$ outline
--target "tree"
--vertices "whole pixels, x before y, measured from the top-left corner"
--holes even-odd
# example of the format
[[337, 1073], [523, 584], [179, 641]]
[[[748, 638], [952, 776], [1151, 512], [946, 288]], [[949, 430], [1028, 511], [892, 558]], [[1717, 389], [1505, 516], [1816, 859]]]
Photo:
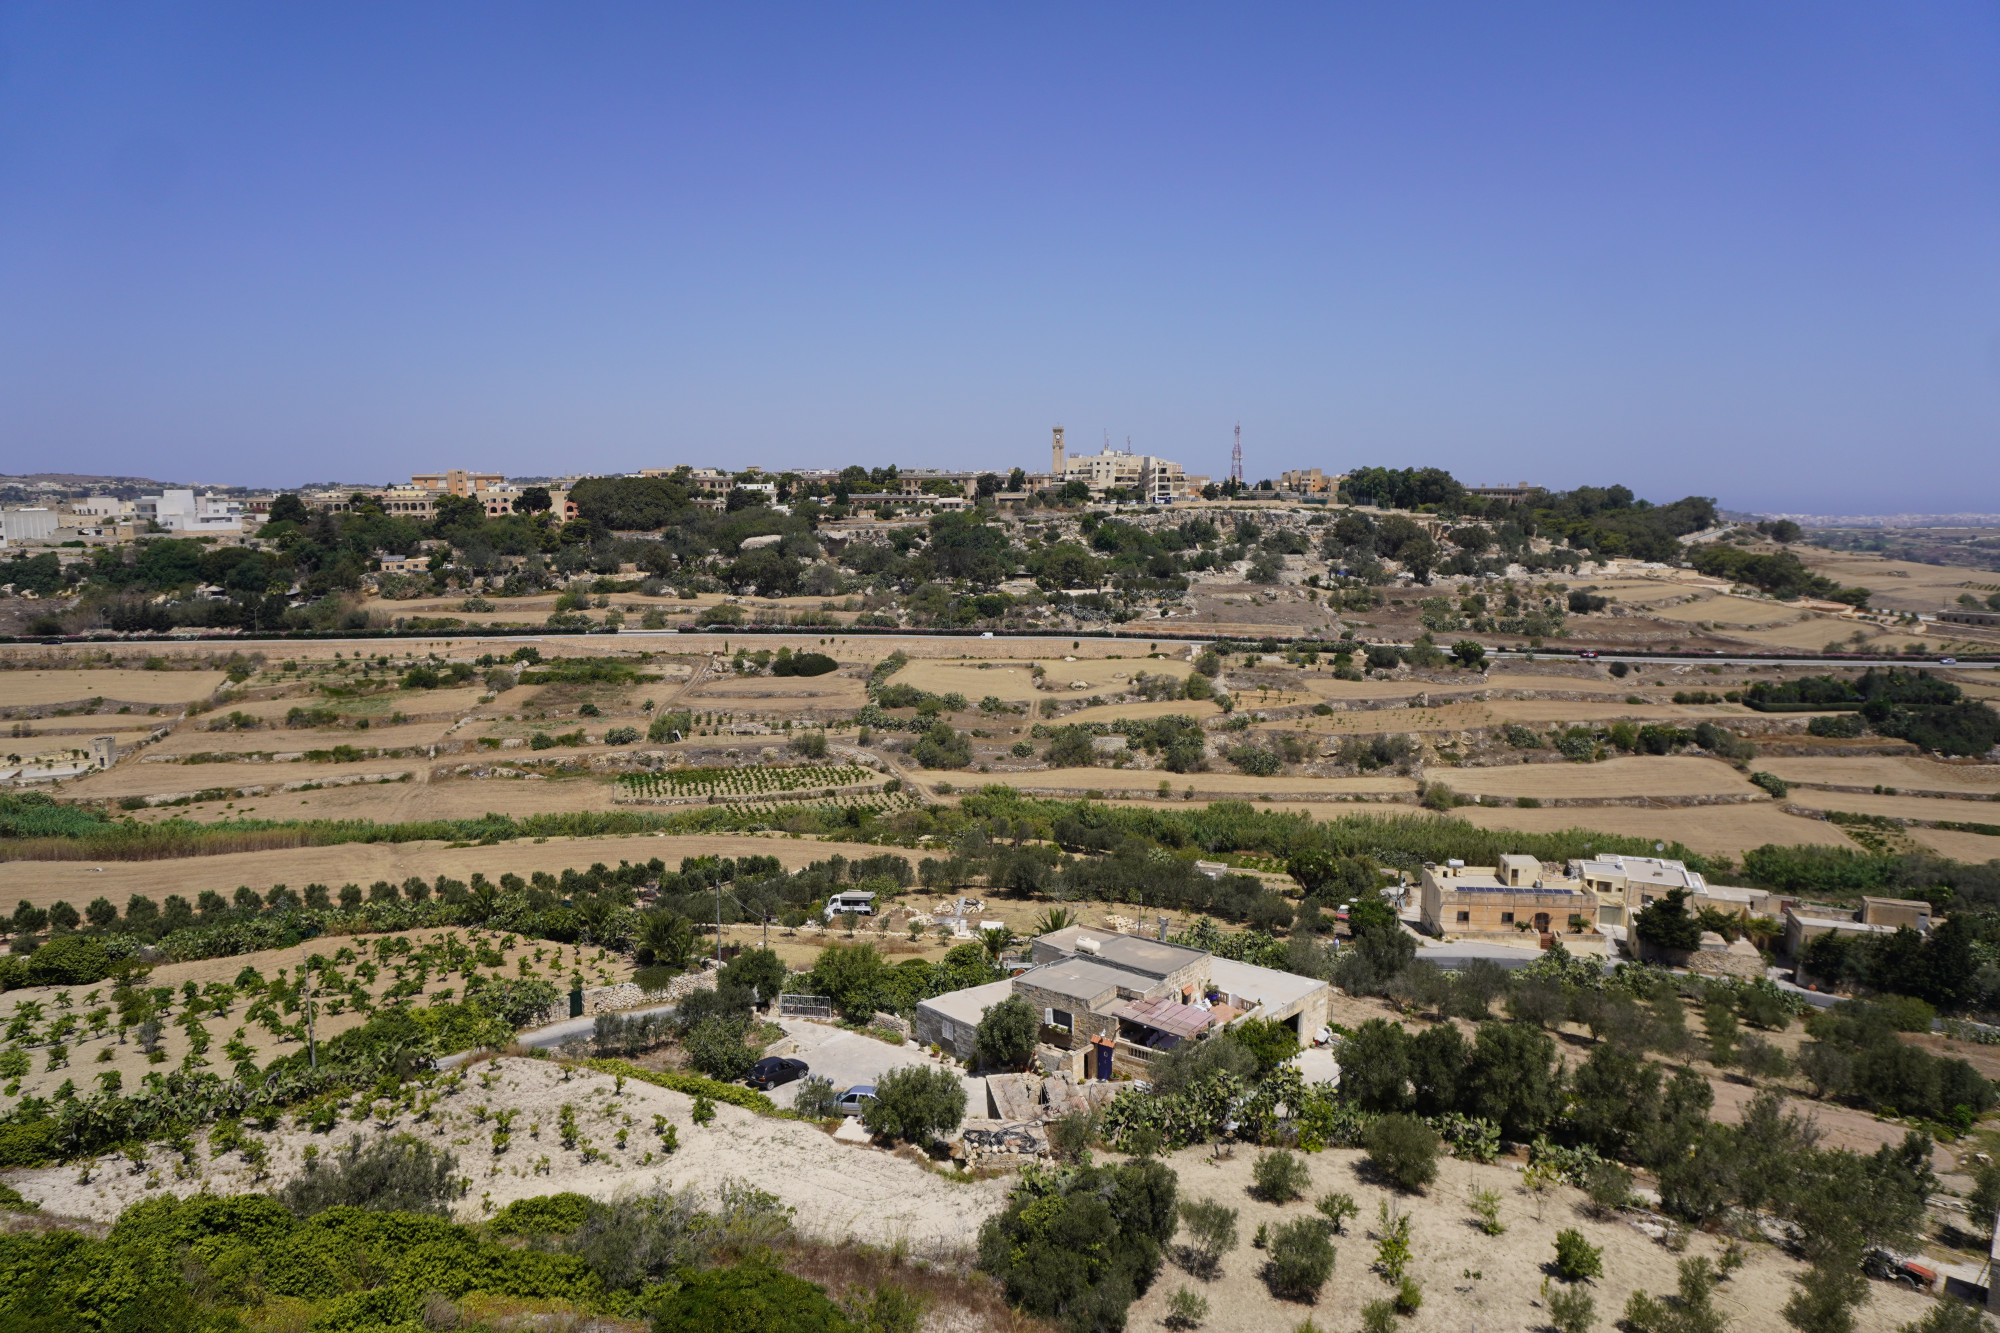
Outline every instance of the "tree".
[[984, 1067], [1015, 1069], [1022, 1067], [1032, 1054], [1039, 1029], [1039, 1020], [1033, 1009], [1020, 996], [1010, 996], [986, 1010], [976, 1029], [975, 1046], [978, 1059]]
[[1258, 1196], [1272, 1203], [1283, 1204], [1302, 1197], [1310, 1181], [1309, 1173], [1303, 1161], [1283, 1148], [1261, 1154], [1252, 1166], [1253, 1187]]
[[735, 1265], [693, 1272], [659, 1305], [652, 1327], [655, 1333], [863, 1333], [862, 1326], [850, 1321], [828, 1297], [821, 1286], [786, 1273], [764, 1261], [752, 1260]]
[[1284, 1299], [1313, 1302], [1333, 1270], [1336, 1254], [1324, 1226], [1312, 1218], [1302, 1218], [1276, 1228], [1271, 1236], [1264, 1276], [1274, 1295]]
[[1555, 1239], [1556, 1265], [1560, 1275], [1567, 1283], [1597, 1278], [1603, 1275], [1602, 1248], [1589, 1245], [1582, 1233], [1572, 1228], [1566, 1228], [1558, 1233]]
[[811, 983], [818, 992], [829, 997], [836, 1008], [849, 1018], [865, 1018], [873, 1015], [886, 968], [873, 944], [863, 941], [852, 944], [837, 942], [822, 950], [811, 973]]
[[682, 1039], [690, 1064], [700, 1073], [727, 1083], [747, 1077], [757, 1057], [745, 1043], [746, 1023], [741, 1017], [714, 1015], [703, 1019]]
[[912, 750], [912, 758], [922, 767], [934, 769], [963, 769], [973, 761], [970, 740], [957, 732], [947, 723], [940, 720], [930, 727]]
[[1460, 1111], [1496, 1122], [1504, 1137], [1520, 1142], [1529, 1141], [1551, 1123], [1562, 1108], [1561, 1065], [1552, 1039], [1544, 1031], [1515, 1024], [1489, 1022], [1480, 1024], [1464, 1078]]
[[1238, 1247], [1238, 1210], [1207, 1198], [1197, 1201], [1182, 1201], [1179, 1206], [1181, 1229], [1189, 1240], [1182, 1253], [1182, 1261], [1189, 1271], [1204, 1278], [1215, 1276], [1222, 1256]]
[[291, 522], [303, 525], [311, 521], [311, 514], [297, 493], [282, 493], [274, 499], [268, 513], [267, 524], [275, 524], [283, 522]]
[[523, 489], [513, 502], [513, 509], [519, 513], [541, 513], [549, 511], [552, 506], [552, 498], [547, 487], [540, 486], [531, 486]]
[[922, 1066], [909, 1066], [895, 1069], [880, 1077], [876, 1086], [876, 1099], [864, 1110], [863, 1121], [872, 1134], [924, 1144], [957, 1128], [963, 1119], [967, 1103], [966, 1088], [959, 1078], [947, 1069]]
[[1672, 889], [1663, 897], [1641, 911], [1634, 919], [1634, 930], [1640, 940], [1659, 948], [1681, 951], [1692, 951], [1699, 947], [1701, 928], [1696, 918], [1689, 914], [1685, 906], [1688, 890]]
[[762, 948], [744, 950], [722, 968], [718, 977], [718, 985], [750, 990], [754, 988], [759, 1003], [769, 1006], [781, 992], [788, 970], [773, 950]]
[[1855, 1326], [1854, 1309], [1868, 1297], [1866, 1278], [1844, 1257], [1840, 1262], [1811, 1268], [1798, 1278], [1799, 1285], [1781, 1310], [1786, 1322], [1805, 1333], [1852, 1333]]
[[1151, 1160], [1115, 1167], [1079, 1168], [1049, 1190], [1015, 1189], [1004, 1212], [987, 1219], [979, 1234], [979, 1267], [1001, 1282], [1008, 1302], [1033, 1315], [1092, 1333], [1123, 1329], [1128, 1305], [1150, 1286], [1178, 1223], [1176, 1174], [1161, 1162]]
[[1461, 667], [1470, 670], [1476, 670], [1483, 667], [1486, 656], [1486, 648], [1474, 640], [1459, 640], [1452, 645], [1451, 654]]
[[658, 909], [642, 915], [635, 943], [635, 958], [641, 966], [662, 966], [678, 970], [685, 968], [694, 947], [693, 925], [684, 917], [667, 909]]
[[1403, 1114], [1388, 1114], [1369, 1123], [1363, 1137], [1370, 1164], [1399, 1188], [1411, 1192], [1419, 1192], [1436, 1178], [1440, 1143], [1437, 1133], [1421, 1121]]
[[455, 1156], [406, 1134], [399, 1134], [361, 1148], [359, 1138], [333, 1154], [333, 1165], [307, 1164], [306, 1173], [287, 1184], [277, 1197], [297, 1217], [311, 1217], [334, 1207], [353, 1207], [381, 1211], [449, 1215], [449, 1202], [463, 1195]]
[[1266, 1074], [1298, 1053], [1299, 1043], [1296, 1032], [1288, 1025], [1281, 1021], [1252, 1018], [1237, 1024], [1233, 1030], [1235, 1037], [1257, 1059], [1259, 1075]]

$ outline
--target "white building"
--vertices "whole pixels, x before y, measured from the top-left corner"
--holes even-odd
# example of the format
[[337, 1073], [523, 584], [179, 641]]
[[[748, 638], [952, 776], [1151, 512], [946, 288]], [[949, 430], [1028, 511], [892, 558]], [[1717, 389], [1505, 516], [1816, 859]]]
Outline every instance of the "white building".
[[244, 506], [241, 501], [220, 498], [211, 493], [198, 496], [192, 489], [168, 489], [157, 495], [140, 497], [133, 508], [136, 521], [156, 523], [171, 533], [234, 533], [242, 531]]
[[9, 544], [14, 542], [47, 540], [55, 534], [59, 521], [56, 511], [50, 508], [37, 507], [0, 510], [0, 544]]
[[[1137, 493], [1144, 502], [1156, 504], [1170, 503], [1197, 494], [1205, 478], [1189, 478], [1180, 464], [1158, 457], [1117, 450], [1107, 445], [1101, 454], [1060, 458], [1061, 477], [1064, 482], [1080, 481], [1088, 486], [1094, 498], [1102, 498], [1107, 490], [1116, 489]], [[1056, 446], [1059, 458], [1061, 445]]]

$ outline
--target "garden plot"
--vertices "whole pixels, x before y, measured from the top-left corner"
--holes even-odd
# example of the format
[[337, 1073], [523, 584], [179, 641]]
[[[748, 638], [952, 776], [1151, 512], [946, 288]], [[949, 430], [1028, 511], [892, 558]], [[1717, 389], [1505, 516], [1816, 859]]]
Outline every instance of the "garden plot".
[[1792, 783], [1812, 783], [1843, 786], [1874, 785], [1897, 788], [1901, 791], [1946, 792], [1980, 795], [2000, 794], [2000, 765], [1958, 765], [1911, 757], [1860, 755], [1849, 758], [1796, 758], [1774, 757], [1760, 761], [1759, 766]]
[[[152, 1188], [179, 1194], [275, 1189], [301, 1172], [308, 1145], [324, 1153], [357, 1132], [364, 1140], [408, 1132], [452, 1149], [472, 1184], [456, 1215], [470, 1222], [519, 1198], [569, 1191], [605, 1198], [635, 1190], [693, 1187], [712, 1195], [731, 1180], [770, 1192], [797, 1211], [800, 1230], [832, 1240], [850, 1236], [879, 1245], [905, 1243], [920, 1251], [973, 1245], [980, 1223], [1003, 1204], [1009, 1180], [955, 1181], [874, 1147], [838, 1143], [815, 1124], [764, 1116], [727, 1104], [716, 1104], [710, 1125], [694, 1124], [692, 1097], [647, 1083], [584, 1070], [567, 1072], [555, 1061], [505, 1057], [434, 1078], [429, 1087], [438, 1097], [427, 1113], [378, 1101], [383, 1115], [344, 1122], [332, 1133], [315, 1133], [285, 1120], [278, 1132], [261, 1136], [269, 1150], [269, 1179], [259, 1183], [238, 1153], [214, 1157], [203, 1143], [185, 1177], [176, 1175], [177, 1155], [157, 1147], [142, 1172], [123, 1158], [106, 1158], [85, 1185], [74, 1166], [15, 1175], [14, 1186], [52, 1212], [107, 1221]], [[562, 1143], [563, 1106], [570, 1107], [577, 1134], [568, 1148]], [[509, 1136], [498, 1153], [492, 1144], [500, 1113], [508, 1113]], [[669, 1153], [655, 1131], [655, 1117], [673, 1130], [678, 1145]]]
[[219, 671], [156, 671], [109, 669], [55, 670], [15, 670], [0, 671], [0, 709], [80, 703], [99, 698], [113, 703], [154, 704], [185, 703], [210, 697], [226, 680]]
[[1572, 806], [1534, 809], [1462, 806], [1451, 814], [1481, 828], [1543, 833], [1579, 828], [1603, 833], [1642, 837], [1669, 843], [1678, 842], [1699, 853], [1740, 857], [1745, 851], [1767, 844], [1810, 844], [1857, 849], [1857, 845], [1831, 823], [1786, 813], [1774, 803], [1747, 803], [1694, 807]]
[[857, 710], [867, 702], [864, 681], [837, 672], [815, 677], [741, 676], [726, 668], [720, 667], [682, 698], [679, 706], [705, 710], [755, 709], [761, 711], [824, 711]]
[[[329, 936], [289, 948], [154, 967], [146, 985], [173, 990], [172, 1010], [161, 1019], [155, 1055], [148, 1056], [137, 1027], [121, 1031], [108, 980], [89, 986], [24, 988], [0, 995], [0, 1021], [19, 1034], [8, 1039], [27, 1053], [32, 1068], [19, 1078], [18, 1096], [51, 1096], [65, 1079], [89, 1092], [102, 1074], [115, 1073], [126, 1092], [135, 1089], [146, 1075], [193, 1067], [224, 1075], [245, 1055], [261, 1064], [304, 1047], [303, 1017], [297, 1003], [279, 997], [266, 1009], [258, 992], [239, 984], [253, 969], [266, 983], [296, 974], [312, 954], [335, 961], [343, 991], [329, 977], [318, 985], [314, 1035], [321, 1042], [364, 1023], [390, 989], [404, 984], [420, 1006], [430, 996], [456, 993], [463, 985], [462, 967], [504, 968], [509, 978], [547, 981], [565, 992], [573, 968], [592, 986], [616, 984], [631, 978], [631, 960], [586, 945], [581, 948], [474, 928], [439, 927], [382, 935]], [[183, 1024], [189, 1009], [182, 988], [191, 983], [199, 990], [193, 1027]], [[357, 1008], [356, 995], [366, 995], [369, 1008]], [[231, 1042], [242, 1043], [233, 1057], [224, 1050]], [[0, 1110], [13, 1101], [0, 1095]]]
[[737, 768], [689, 768], [627, 774], [618, 779], [619, 785], [631, 796], [648, 798], [721, 796], [733, 802], [775, 794], [843, 787], [881, 779], [876, 771], [857, 764], [838, 765], [752, 766]]
[[1518, 798], [1609, 801], [1619, 798], [1689, 798], [1731, 796], [1768, 798], [1734, 769], [1721, 761], [1689, 756], [1629, 756], [1609, 759], [1598, 763], [1542, 763], [1482, 768], [1432, 769], [1429, 775], [1463, 795]]

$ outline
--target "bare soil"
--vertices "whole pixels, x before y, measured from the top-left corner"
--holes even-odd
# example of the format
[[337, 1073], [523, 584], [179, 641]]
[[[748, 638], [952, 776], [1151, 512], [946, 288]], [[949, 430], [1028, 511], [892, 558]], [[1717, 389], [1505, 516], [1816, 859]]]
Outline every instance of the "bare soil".
[[1689, 756], [1626, 756], [1592, 764], [1555, 763], [1476, 768], [1433, 769], [1430, 774], [1463, 794], [1550, 799], [1622, 796], [1676, 797], [1753, 794], [1759, 792], [1740, 773], [1721, 761]]
[[1461, 807], [1451, 814], [1484, 828], [1547, 832], [1576, 828], [1683, 843], [1696, 852], [1741, 857], [1743, 852], [1766, 843], [1856, 847], [1834, 824], [1786, 814], [1772, 802], [1671, 808], [1624, 806], [1574, 806], [1540, 809]]

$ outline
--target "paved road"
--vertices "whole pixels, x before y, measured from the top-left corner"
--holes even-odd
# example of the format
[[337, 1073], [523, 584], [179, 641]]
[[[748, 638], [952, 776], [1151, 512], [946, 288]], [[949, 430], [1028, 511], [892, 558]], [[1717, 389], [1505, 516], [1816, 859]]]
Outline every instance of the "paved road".
[[[925, 1048], [913, 1044], [897, 1047], [846, 1029], [794, 1019], [780, 1019], [780, 1023], [796, 1046], [791, 1054], [806, 1061], [812, 1075], [828, 1078], [836, 1093], [859, 1084], [872, 1084], [893, 1068], [938, 1065]], [[953, 1062], [943, 1066], [954, 1071], [968, 1090], [968, 1116], [983, 1117], [986, 1113], [987, 1096], [984, 1078], [967, 1075]], [[770, 1095], [780, 1106], [792, 1106], [798, 1087], [796, 1080], [772, 1091]]]
[[[594, 1030], [595, 1016], [563, 1020], [541, 1028], [520, 1033], [514, 1039], [515, 1044], [531, 1048], [552, 1050], [575, 1037], [589, 1037]], [[671, 1005], [660, 1005], [646, 1008], [619, 1012], [621, 1017], [673, 1013], [675, 1007]], [[438, 1067], [449, 1068], [465, 1059], [465, 1053], [440, 1058]]]

